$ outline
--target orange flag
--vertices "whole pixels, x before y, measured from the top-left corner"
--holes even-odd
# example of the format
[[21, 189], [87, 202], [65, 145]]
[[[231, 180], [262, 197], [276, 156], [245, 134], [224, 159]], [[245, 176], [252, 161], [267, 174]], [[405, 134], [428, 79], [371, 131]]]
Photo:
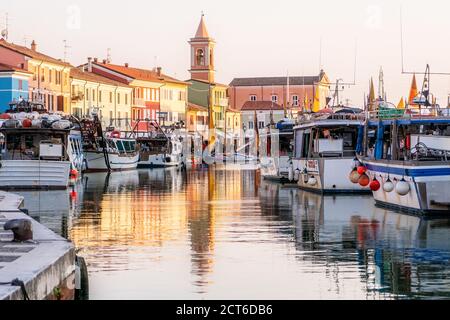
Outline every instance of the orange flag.
[[418, 94], [417, 85], [415, 74], [414, 73], [412, 83], [409, 96], [408, 102], [410, 105], [414, 105], [415, 104], [413, 100], [417, 95]]

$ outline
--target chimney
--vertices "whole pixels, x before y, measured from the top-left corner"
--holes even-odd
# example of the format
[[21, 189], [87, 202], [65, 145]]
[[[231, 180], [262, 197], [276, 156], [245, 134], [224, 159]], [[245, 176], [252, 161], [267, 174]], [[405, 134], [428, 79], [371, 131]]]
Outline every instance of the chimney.
[[105, 59], [103, 59], [103, 64], [107, 64], [107, 60]]
[[157, 67], [157, 74], [160, 78], [161, 76], [162, 72], [161, 74], [162, 68], [161, 67]]
[[87, 66], [88, 72], [92, 72], [92, 58], [90, 57], [88, 57], [88, 62]]
[[129, 65], [130, 64], [126, 63], [124, 64], [127, 69], [129, 66]]
[[37, 45], [34, 39], [31, 44], [31, 50], [32, 50], [36, 52], [37, 50]]
[[94, 58], [94, 63], [98, 63], [98, 58]]

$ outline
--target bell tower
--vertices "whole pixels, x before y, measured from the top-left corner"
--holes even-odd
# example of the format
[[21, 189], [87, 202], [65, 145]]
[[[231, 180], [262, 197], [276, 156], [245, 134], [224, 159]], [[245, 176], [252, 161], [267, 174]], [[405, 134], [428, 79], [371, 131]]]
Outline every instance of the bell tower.
[[196, 33], [195, 37], [190, 39], [189, 43], [191, 47], [191, 69], [189, 70], [191, 74], [191, 79], [206, 81], [210, 83], [214, 83], [215, 79], [214, 55], [215, 41], [209, 36], [204, 19], [204, 15], [202, 12], [201, 20]]

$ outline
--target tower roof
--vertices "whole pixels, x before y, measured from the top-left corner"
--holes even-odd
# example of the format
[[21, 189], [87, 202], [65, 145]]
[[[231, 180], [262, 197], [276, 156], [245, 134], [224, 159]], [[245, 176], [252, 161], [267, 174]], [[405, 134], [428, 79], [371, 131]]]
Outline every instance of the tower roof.
[[209, 33], [208, 33], [204, 19], [204, 14], [202, 14], [200, 23], [197, 30], [195, 37], [196, 38], [209, 38]]

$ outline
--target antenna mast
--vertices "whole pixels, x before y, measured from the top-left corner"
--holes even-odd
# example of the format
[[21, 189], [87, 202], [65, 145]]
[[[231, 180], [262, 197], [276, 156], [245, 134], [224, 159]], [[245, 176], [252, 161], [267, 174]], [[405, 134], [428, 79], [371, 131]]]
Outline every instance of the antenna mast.
[[107, 48], [107, 62], [108, 64], [112, 62], [111, 57], [111, 48]]
[[71, 47], [67, 45], [67, 40], [63, 40], [64, 46], [64, 57], [63, 61], [65, 62], [67, 61], [68, 49], [71, 48]]
[[9, 15], [7, 12], [5, 15], [5, 30], [4, 28], [1, 32], [1, 36], [6, 40], [8, 40], [9, 32]]

